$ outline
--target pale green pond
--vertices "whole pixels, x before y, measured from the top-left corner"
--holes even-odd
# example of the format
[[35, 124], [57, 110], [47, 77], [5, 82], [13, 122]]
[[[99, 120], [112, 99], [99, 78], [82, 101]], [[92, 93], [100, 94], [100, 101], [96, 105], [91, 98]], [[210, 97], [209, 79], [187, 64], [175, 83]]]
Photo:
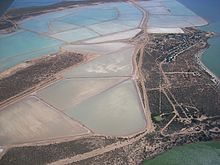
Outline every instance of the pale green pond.
[[131, 80], [124, 82], [119, 85], [86, 100], [82, 103], [76, 106], [66, 109], [65, 113], [74, 118], [78, 120], [96, 133], [107, 135], [121, 136], [125, 136], [137, 133], [144, 130], [146, 126], [145, 116], [136, 90], [133, 82]]
[[190, 144], [179, 147], [177, 147], [166, 152], [162, 154], [151, 160], [146, 161], [141, 165], [219, 165], [220, 163], [220, 142], [218, 141], [211, 141], [213, 142], [198, 143], [194, 144]]

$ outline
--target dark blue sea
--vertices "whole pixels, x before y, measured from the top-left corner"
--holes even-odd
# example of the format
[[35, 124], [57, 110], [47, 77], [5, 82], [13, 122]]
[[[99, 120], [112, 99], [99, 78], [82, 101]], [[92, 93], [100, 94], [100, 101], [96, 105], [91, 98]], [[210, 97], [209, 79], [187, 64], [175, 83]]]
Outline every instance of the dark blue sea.
[[199, 28], [206, 31], [212, 31], [216, 33], [215, 37], [209, 40], [210, 48], [203, 54], [202, 58], [202, 62], [219, 78], [220, 78], [220, 0], [180, 0], [178, 1], [205, 19], [209, 22], [209, 25], [202, 27]]

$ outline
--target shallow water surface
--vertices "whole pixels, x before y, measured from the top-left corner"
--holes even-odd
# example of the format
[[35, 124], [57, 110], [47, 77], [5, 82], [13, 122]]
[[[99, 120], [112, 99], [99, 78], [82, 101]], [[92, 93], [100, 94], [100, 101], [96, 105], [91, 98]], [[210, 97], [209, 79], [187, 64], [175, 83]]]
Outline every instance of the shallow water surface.
[[46, 36], [42, 36], [32, 32], [24, 31], [19, 31], [8, 35], [1, 35], [0, 40], [0, 71], [2, 71], [14, 65], [33, 58], [39, 57], [43, 55], [56, 52], [59, 47], [63, 42], [60, 41]]
[[146, 161], [141, 165], [219, 165], [220, 163], [220, 142], [218, 141], [214, 141], [212, 142], [190, 144], [179, 147], [177, 147], [166, 152], [162, 154], [151, 160]]
[[71, 108], [69, 108], [64, 112], [72, 117], [77, 119], [91, 129], [96, 133], [108, 135], [120, 136], [124, 136], [133, 134], [138, 132], [144, 130], [146, 123], [144, 114], [138, 97], [137, 92], [133, 83], [131, 80], [125, 82], [94, 97], [92, 97], [83, 102], [83, 103]]
[[118, 78], [108, 79], [100, 78], [102, 79], [90, 78], [85, 79], [79, 78], [75, 78], [77, 79], [70, 79], [62, 80], [38, 92], [37, 95], [39, 97], [51, 105], [52, 105], [61, 110], [65, 110], [76, 105], [93, 96], [107, 89], [123, 80], [123, 79]]
[[51, 5], [65, 1], [88, 1], [86, 0], [14, 0], [14, 1], [10, 7], [11, 8], [20, 8], [33, 7], [46, 6]]
[[40, 101], [34, 97], [29, 97], [0, 110], [0, 145], [23, 143], [40, 140], [44, 140], [52, 138], [59, 138], [65, 136], [71, 136], [83, 134], [88, 133], [88, 130], [84, 128], [78, 123], [70, 119], [65, 115], [56, 111], [56, 110], [48, 106]]
[[192, 0], [194, 1], [188, 0], [178, 0], [182, 3], [195, 12], [199, 15], [206, 19], [209, 23], [209, 25], [199, 28], [202, 30], [215, 32], [217, 35], [213, 38], [212, 38], [208, 41], [211, 46], [210, 47], [202, 56], [202, 61], [219, 79], [220, 77], [220, 29], [220, 1], [218, 0]]
[[206, 21], [189, 9], [177, 1], [175, 0], [168, 0], [164, 1], [161, 1], [159, 4], [158, 1], [145, 1], [137, 2], [142, 5], [143, 5], [144, 9], [150, 13], [150, 19], [149, 17], [148, 27], [165, 27], [163, 28], [169, 27], [167, 28], [176, 27], [182, 27], [200, 26], [205, 25], [208, 23]]
[[130, 76], [132, 73], [132, 67], [133, 69], [132, 62], [132, 57], [134, 52], [134, 48], [130, 47], [132, 48], [126, 48], [117, 52], [111, 53], [107, 55], [104, 55], [93, 60], [76, 68], [71, 69], [64, 74], [65, 77], [105, 77], [124, 76]]

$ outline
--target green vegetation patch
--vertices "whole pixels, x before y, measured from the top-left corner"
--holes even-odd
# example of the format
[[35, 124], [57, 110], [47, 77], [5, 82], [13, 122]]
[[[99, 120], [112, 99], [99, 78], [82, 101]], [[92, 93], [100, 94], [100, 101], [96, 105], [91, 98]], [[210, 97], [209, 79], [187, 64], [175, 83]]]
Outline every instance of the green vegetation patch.
[[155, 116], [153, 116], [154, 121], [159, 122], [163, 120], [163, 118], [159, 115]]

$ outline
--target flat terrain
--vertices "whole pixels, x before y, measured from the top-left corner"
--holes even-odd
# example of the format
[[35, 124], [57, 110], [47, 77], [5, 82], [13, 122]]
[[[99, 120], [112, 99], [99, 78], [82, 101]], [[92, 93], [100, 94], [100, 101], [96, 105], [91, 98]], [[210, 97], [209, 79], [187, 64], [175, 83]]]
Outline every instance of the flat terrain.
[[[25, 146], [17, 148], [13, 148], [9, 150], [7, 155], [4, 156], [1, 160], [1, 164], [4, 165], [10, 164], [14, 165], [19, 164], [33, 164], [33, 165], [50, 163], [59, 159], [63, 159], [64, 158], [69, 157], [93, 150], [104, 147], [107, 145], [114, 143], [121, 139], [104, 137], [103, 136], [97, 137], [96, 137], [91, 136], [83, 138], [66, 142], [53, 143], [48, 145], [34, 146]], [[19, 159], [22, 158], [24, 159]]]
[[[74, 123], [78, 124], [80, 128], [84, 128], [87, 132], [98, 135], [120, 136], [127, 137], [145, 130], [146, 122], [145, 115], [137, 86], [135, 81], [135, 67], [133, 62], [133, 58], [136, 54], [136, 50], [135, 46], [129, 43], [130, 38], [136, 36], [141, 30], [139, 27], [143, 14], [136, 6], [131, 3], [120, 2], [107, 4], [103, 3], [92, 6], [81, 6], [76, 10], [70, 7], [63, 10], [52, 11], [35, 15], [27, 19], [21, 18], [16, 27], [23, 30], [8, 34], [2, 34], [1, 46], [4, 51], [1, 61], [7, 60], [7, 53], [11, 54], [12, 63], [16, 62], [18, 58], [22, 59], [31, 58], [23, 63], [3, 72], [0, 80], [2, 91], [1, 101], [2, 123], [8, 112], [15, 113], [20, 111], [14, 107], [18, 106], [25, 109], [26, 103], [23, 104], [23, 100], [36, 99], [41, 103], [46, 106], [45, 111], [51, 110], [58, 115], [67, 117]], [[2, 136], [12, 137], [9, 142], [1, 143], [6, 148], [11, 145], [17, 144], [21, 145], [25, 142], [31, 144], [63, 138], [79, 137], [85, 135], [77, 132], [73, 133], [73, 128], [68, 134], [62, 133], [63, 136], [50, 134], [50, 129], [42, 126], [42, 130], [46, 132], [40, 132], [36, 138], [34, 134], [32, 141], [31, 130], [25, 137], [21, 136], [19, 140], [2, 130]], [[15, 46], [8, 52], [8, 47], [3, 48], [9, 39], [15, 43]], [[36, 122], [27, 119], [26, 124], [34, 129]], [[16, 124], [19, 120], [12, 124], [15, 130], [19, 130], [23, 127]], [[84, 42], [90, 39], [90, 38], [100, 39], [92, 44]], [[36, 109], [35, 112], [44, 115], [38, 107], [33, 104]], [[48, 55], [37, 59], [32, 58], [36, 56], [40, 56], [46, 53], [47, 51]], [[32, 102], [29, 102], [28, 107], [32, 109]], [[60, 50], [55, 53], [50, 53], [56, 49]], [[30, 43], [29, 47], [25, 46], [26, 42]], [[21, 116], [21, 121], [27, 117]], [[104, 28], [112, 25], [111, 29]], [[116, 36], [111, 39], [110, 35]], [[14, 49], [18, 48], [19, 53]], [[25, 40], [28, 36], [29, 40]], [[124, 116], [125, 112], [128, 116]]]
[[[205, 142], [193, 144], [190, 144], [179, 147], [177, 147], [165, 153], [154, 159], [144, 162], [143, 165], [165, 165], [176, 164], [183, 165], [187, 164], [200, 165], [205, 163], [206, 164], [218, 164], [220, 161], [219, 151], [220, 147], [220, 142], [218, 141], [213, 141], [211, 142]], [[198, 152], [199, 150], [199, 154]]]
[[[52, 107], [49, 107], [37, 99], [33, 97], [25, 99], [17, 103], [11, 105], [1, 111], [0, 112], [0, 130], [1, 128], [0, 137], [0, 144], [1, 146], [5, 145], [23, 143], [31, 142], [41, 140], [45, 140], [49, 138], [58, 138], [71, 136], [76, 135], [80, 135], [89, 133], [89, 130], [82, 127], [76, 122], [72, 121], [70, 118], [65, 115], [58, 112], [54, 111]], [[13, 117], [13, 120], [10, 119]]]
[[[62, 3], [46, 7], [34, 8], [31, 14], [29, 7], [23, 11], [15, 9], [7, 13], [3, 20], [8, 21], [13, 25], [13, 29], [5, 29], [0, 36], [2, 45], [7, 45], [7, 40], [12, 40], [15, 45], [10, 51], [12, 61], [8, 60], [6, 52], [0, 56], [0, 63], [5, 60], [14, 66], [18, 61], [23, 62], [14, 70], [7, 70], [0, 82], [2, 104], [0, 108], [0, 123], [3, 127], [0, 131], [2, 138], [0, 149], [0, 164], [96, 164], [140, 164], [143, 160], [151, 158], [173, 147], [187, 143], [216, 139], [220, 138], [219, 89], [219, 84], [199, 62], [199, 54], [208, 47], [207, 40], [214, 34], [203, 32], [191, 27], [205, 25], [206, 21], [176, 1], [145, 1], [141, 2], [129, 1], [106, 3], [100, 3], [89, 5], [72, 6], [72, 3]], [[29, 40], [24, 40], [26, 35], [32, 38], [30, 47], [25, 47]], [[17, 56], [17, 47], [21, 53]], [[19, 40], [25, 41], [20, 45]], [[11, 30], [16, 33], [7, 33]], [[13, 14], [18, 14], [17, 19]], [[33, 60], [36, 56], [40, 59]]]
[[[205, 33], [192, 29], [186, 29], [184, 34], [151, 35], [151, 41], [145, 48], [145, 52], [143, 61], [143, 73], [146, 78], [145, 83], [151, 109], [152, 117], [159, 126], [164, 128], [160, 129], [162, 133], [172, 133], [182, 129], [184, 129], [193, 124], [195, 120], [200, 121], [220, 115], [219, 110], [220, 99], [219, 91], [219, 87], [197, 62], [200, 51], [208, 46], [206, 43], [207, 38]], [[159, 44], [154, 45], [155, 41]], [[194, 56], [198, 53], [197, 57]]]
[[83, 55], [79, 54], [65, 52], [63, 53], [59, 53], [49, 57], [45, 57], [45, 58], [34, 61], [29, 65], [31, 66], [25, 67], [25, 68], [15, 72], [8, 76], [4, 77], [0, 79], [0, 91], [1, 89], [0, 98], [0, 104], [4, 101], [11, 98], [12, 97], [27, 90], [29, 90], [37, 85], [41, 84], [45, 81], [56, 79], [55, 74], [56, 74], [60, 71], [65, 69], [78, 63], [83, 61], [84, 60]]

